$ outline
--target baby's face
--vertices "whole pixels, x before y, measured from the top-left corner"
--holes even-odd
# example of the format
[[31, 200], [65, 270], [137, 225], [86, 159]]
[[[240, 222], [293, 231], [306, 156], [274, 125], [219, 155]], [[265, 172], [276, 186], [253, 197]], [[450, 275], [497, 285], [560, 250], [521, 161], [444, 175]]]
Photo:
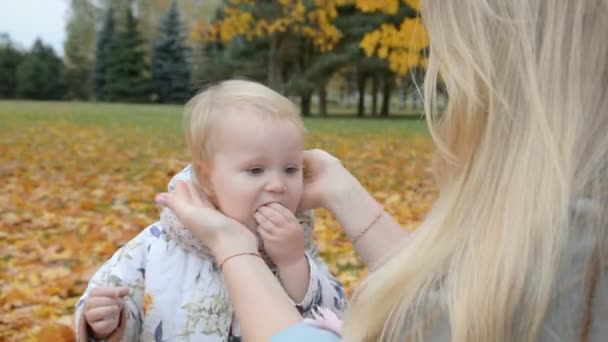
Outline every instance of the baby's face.
[[252, 216], [262, 206], [275, 202], [279, 203], [295, 214], [301, 199], [303, 186], [302, 155], [304, 140], [302, 133], [294, 124], [286, 120], [268, 118], [260, 115], [236, 115], [233, 110], [228, 110], [216, 127], [213, 140], [213, 153], [209, 170], [209, 182], [215, 197], [216, 206], [226, 215], [242, 223], [252, 230], [256, 229], [258, 225]]

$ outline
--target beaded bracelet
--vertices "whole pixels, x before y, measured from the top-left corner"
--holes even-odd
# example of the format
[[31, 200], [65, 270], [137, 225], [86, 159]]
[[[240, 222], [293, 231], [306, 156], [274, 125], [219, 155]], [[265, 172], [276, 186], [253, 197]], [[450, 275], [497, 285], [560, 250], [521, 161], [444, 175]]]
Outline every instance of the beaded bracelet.
[[259, 253], [251, 252], [242, 252], [244, 253], [239, 253], [232, 255], [228, 257], [222, 261], [219, 267], [220, 271], [222, 271], [224, 264], [229, 260], [235, 257], [246, 255], [250, 255], [260, 257], [258, 258], [262, 258], [260, 254]]
[[378, 213], [369, 225], [368, 225], [352, 239], [352, 243], [353, 245], [371, 229], [379, 220], [382, 216], [384, 212], [384, 208], [380, 206], [380, 209]]

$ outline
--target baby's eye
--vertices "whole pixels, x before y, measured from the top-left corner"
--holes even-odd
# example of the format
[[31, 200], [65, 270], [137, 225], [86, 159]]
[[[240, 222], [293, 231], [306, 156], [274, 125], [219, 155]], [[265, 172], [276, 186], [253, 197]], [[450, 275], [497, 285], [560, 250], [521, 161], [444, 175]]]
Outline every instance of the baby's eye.
[[295, 174], [299, 172], [300, 170], [300, 168], [296, 167], [289, 167], [285, 169], [285, 172], [288, 174]]
[[264, 168], [260, 167], [254, 167], [247, 170], [248, 172], [254, 175], [259, 175], [263, 173], [264, 172]]

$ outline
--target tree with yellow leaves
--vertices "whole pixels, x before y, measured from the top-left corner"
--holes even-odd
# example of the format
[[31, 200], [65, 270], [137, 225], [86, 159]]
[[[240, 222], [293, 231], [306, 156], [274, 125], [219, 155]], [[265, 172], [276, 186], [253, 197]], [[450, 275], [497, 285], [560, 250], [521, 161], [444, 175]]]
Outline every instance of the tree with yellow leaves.
[[281, 90], [283, 86], [283, 75], [286, 62], [284, 56], [289, 53], [290, 42], [294, 37], [309, 40], [318, 52], [330, 51], [341, 38], [341, 34], [332, 23], [332, 19], [337, 15], [336, 2], [317, 0], [313, 2], [301, 0], [265, 0], [261, 1], [245, 0], [231, 0], [224, 4], [221, 18], [211, 23], [199, 23], [194, 31], [195, 38], [202, 41], [228, 43], [238, 37], [243, 37], [250, 40], [263, 37], [269, 39], [268, 63], [267, 69], [268, 75], [268, 83], [272, 88]]
[[[399, 26], [388, 24], [384, 24], [377, 29], [365, 35], [361, 41], [360, 46], [368, 57], [376, 55], [381, 58], [388, 60], [391, 69], [399, 74], [406, 74], [410, 69], [425, 66], [426, 60], [423, 55], [424, 50], [429, 44], [429, 37], [419, 16], [404, 18]], [[372, 12], [377, 11], [390, 14], [396, 13], [399, 6], [399, 0], [356, 0], [358, 8], [365, 12]], [[403, 2], [411, 8], [417, 11], [419, 10], [419, 0], [404, 0]]]
[[363, 115], [363, 102], [367, 78], [372, 80], [374, 101], [371, 112], [376, 113], [376, 93], [381, 90], [383, 94], [382, 113], [388, 116], [391, 91], [394, 87], [395, 75], [405, 75], [410, 69], [424, 64], [423, 52], [428, 44], [428, 37], [418, 17], [418, 0], [286, 0], [226, 0], [217, 18], [210, 23], [199, 22], [192, 34], [199, 41], [232, 46], [255, 45], [261, 40], [265, 42], [265, 78], [270, 86], [280, 91], [295, 92], [302, 97], [303, 114], [310, 112], [310, 97], [313, 91], [318, 90], [321, 100], [321, 112], [325, 112], [324, 87], [331, 76], [346, 67], [355, 72], [360, 96], [358, 112]]

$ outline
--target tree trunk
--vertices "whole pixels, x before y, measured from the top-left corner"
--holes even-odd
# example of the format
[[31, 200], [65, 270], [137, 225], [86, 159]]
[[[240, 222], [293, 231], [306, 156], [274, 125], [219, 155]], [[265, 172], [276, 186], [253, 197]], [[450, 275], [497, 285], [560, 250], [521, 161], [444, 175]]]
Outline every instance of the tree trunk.
[[382, 106], [380, 115], [383, 116], [387, 117], [389, 116], [390, 106], [390, 101], [392, 88], [393, 78], [392, 80], [392, 75], [386, 75], [384, 78], [382, 93], [383, 97]]
[[374, 75], [372, 79], [372, 116], [376, 116], [377, 114], [377, 107], [378, 87], [379, 80], [377, 75]]
[[364, 116], [365, 112], [365, 91], [366, 79], [367, 79], [365, 75], [361, 73], [359, 73], [357, 77], [358, 95], [359, 96], [358, 103], [357, 116], [361, 117]]
[[312, 94], [310, 93], [306, 93], [308, 94], [302, 94], [301, 97], [301, 112], [302, 116], [307, 117], [311, 116], [310, 115], [311, 105], [311, 100]]
[[327, 116], [327, 96], [326, 85], [324, 84], [320, 86], [319, 91], [319, 112], [321, 116]]
[[278, 92], [282, 92], [282, 65], [279, 53], [280, 51], [280, 36], [276, 33], [270, 37], [269, 59], [268, 64], [268, 86]]

